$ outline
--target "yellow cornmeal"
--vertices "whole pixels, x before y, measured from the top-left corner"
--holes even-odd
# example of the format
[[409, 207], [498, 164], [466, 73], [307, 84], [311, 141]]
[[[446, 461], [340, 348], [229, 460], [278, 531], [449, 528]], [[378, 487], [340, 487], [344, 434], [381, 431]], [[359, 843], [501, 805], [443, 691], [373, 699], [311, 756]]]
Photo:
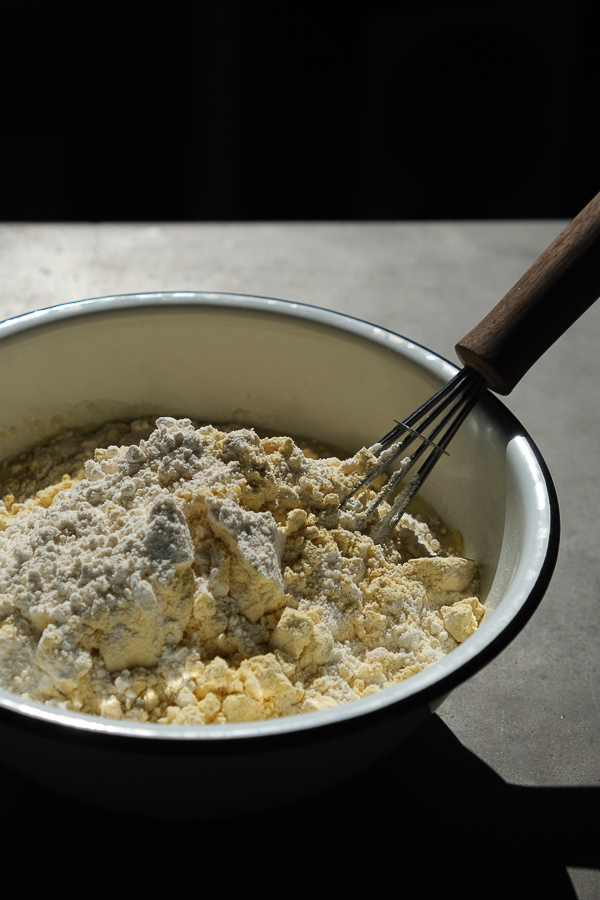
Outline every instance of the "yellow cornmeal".
[[224, 430], [165, 417], [156, 422], [106, 427], [104, 432], [84, 439], [68, 436], [7, 469], [0, 484], [5, 495], [0, 520], [0, 688], [37, 701], [80, 712], [145, 722], [192, 724], [240, 722], [314, 711], [378, 692], [439, 660], [475, 631], [484, 609], [477, 598], [477, 569], [473, 562], [442, 550], [429, 524], [405, 513], [392, 538], [379, 545], [354, 526], [373, 493], [369, 489], [342, 503], [374, 460], [366, 448], [349, 460], [311, 458], [288, 437], [259, 438], [252, 429]]

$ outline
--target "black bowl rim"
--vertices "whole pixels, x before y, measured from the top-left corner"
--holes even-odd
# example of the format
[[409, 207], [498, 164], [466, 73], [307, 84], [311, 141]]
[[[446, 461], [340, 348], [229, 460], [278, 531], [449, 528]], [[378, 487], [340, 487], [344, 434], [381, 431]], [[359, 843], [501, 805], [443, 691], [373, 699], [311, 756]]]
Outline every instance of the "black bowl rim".
[[[483, 402], [492, 410], [492, 415], [508, 417], [525, 440], [537, 463], [547, 495], [550, 525], [545, 555], [534, 584], [518, 610], [498, 634], [473, 656], [431, 684], [419, 687], [419, 675], [413, 676], [402, 685], [414, 685], [415, 690], [398, 699], [392, 699], [393, 687], [382, 693], [390, 699], [370, 709], [366, 698], [329, 710], [261, 722], [204, 726], [147, 725], [68, 712], [0, 691], [0, 726], [43, 735], [53, 741], [102, 744], [109, 740], [111, 749], [138, 752], [140, 739], [145, 741], [144, 752], [164, 752], [167, 742], [169, 753], [199, 753], [199, 744], [214, 750], [233, 752], [240, 742], [252, 742], [252, 748], [280, 746], [323, 740], [358, 730], [367, 730], [423, 707], [436, 708], [452, 690], [487, 665], [514, 639], [534, 613], [548, 588], [556, 564], [560, 539], [560, 516], [557, 494], [548, 468], [536, 444], [521, 424], [499, 399], [488, 392]], [[403, 343], [404, 356], [412, 357], [411, 348], [427, 353], [446, 369], [448, 379], [459, 369], [456, 365], [423, 345], [383, 327], [362, 319], [322, 307], [275, 298], [233, 293], [191, 291], [167, 291], [103, 296], [47, 307], [0, 322], [0, 341], [27, 331], [62, 323], [82, 316], [115, 313], [143, 308], [214, 307], [249, 310], [260, 313], [284, 314], [357, 334], [367, 341], [390, 344], [376, 337], [384, 334], [394, 343]], [[362, 331], [373, 328], [376, 333], [368, 337]], [[421, 368], [425, 363], [419, 358], [417, 362]]]

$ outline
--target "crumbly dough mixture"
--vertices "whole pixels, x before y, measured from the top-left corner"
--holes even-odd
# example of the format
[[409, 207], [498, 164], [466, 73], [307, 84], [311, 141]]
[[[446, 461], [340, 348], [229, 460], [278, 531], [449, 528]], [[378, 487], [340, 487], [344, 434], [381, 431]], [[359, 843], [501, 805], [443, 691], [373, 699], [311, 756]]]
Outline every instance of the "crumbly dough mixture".
[[259, 438], [252, 429], [225, 430], [164, 417], [156, 421], [110, 426], [86, 439], [70, 434], [4, 470], [0, 480], [0, 679], [0, 689], [63, 708], [120, 719], [181, 724], [241, 722], [318, 710], [371, 694], [412, 675], [447, 654], [476, 629], [484, 609], [477, 598], [476, 564], [442, 549], [429, 524], [405, 513], [392, 538], [380, 545], [353, 527], [373, 492], [368, 489], [341, 503], [373, 461], [367, 448], [348, 460], [313, 458], [288, 437]]

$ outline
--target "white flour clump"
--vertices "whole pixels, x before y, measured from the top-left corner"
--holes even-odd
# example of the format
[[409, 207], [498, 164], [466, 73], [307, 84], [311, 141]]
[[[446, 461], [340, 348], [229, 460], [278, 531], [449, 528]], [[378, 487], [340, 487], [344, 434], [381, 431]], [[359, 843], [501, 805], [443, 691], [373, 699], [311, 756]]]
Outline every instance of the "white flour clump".
[[[484, 610], [477, 597], [477, 570], [473, 562], [443, 550], [430, 525], [405, 513], [392, 538], [380, 545], [353, 528], [373, 493], [368, 488], [343, 505], [341, 501], [374, 461], [368, 449], [347, 460], [311, 458], [288, 437], [260, 438], [250, 429], [228, 431], [165, 417], [153, 425], [109, 426], [100, 434], [83, 439], [70, 436], [7, 469], [1, 482], [5, 503], [0, 505], [0, 688], [40, 702], [86, 713], [158, 723], [197, 724], [247, 721], [311, 711], [365, 696], [398, 682], [444, 656], [475, 631]], [[90, 444], [102, 445], [90, 459]]]

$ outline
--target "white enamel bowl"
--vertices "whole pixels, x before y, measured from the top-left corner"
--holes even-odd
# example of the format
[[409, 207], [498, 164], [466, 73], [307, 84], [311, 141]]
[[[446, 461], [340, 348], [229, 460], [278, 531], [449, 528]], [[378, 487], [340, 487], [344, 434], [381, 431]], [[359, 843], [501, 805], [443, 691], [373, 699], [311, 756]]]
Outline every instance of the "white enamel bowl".
[[[558, 549], [559, 521], [555, 493], [544, 462], [524, 429], [496, 398], [488, 396], [479, 404], [422, 490], [423, 495], [449, 525], [463, 532], [467, 555], [480, 562], [487, 613], [478, 631], [446, 658], [395, 687], [335, 709], [273, 721], [215, 726], [159, 726], [117, 721], [60, 711], [0, 691], [0, 755], [6, 764], [48, 786], [77, 798], [121, 810], [151, 811], [179, 815], [228, 815], [290, 802], [338, 783], [381, 757], [420, 725], [456, 685], [475, 673], [509, 643], [537, 606], [550, 580]], [[309, 435], [350, 450], [372, 443], [455, 373], [455, 367], [429, 350], [374, 325], [325, 310], [277, 300], [225, 294], [163, 293], [92, 299], [36, 312], [0, 324], [0, 459], [9, 459], [62, 428], [156, 413], [192, 417], [215, 423], [237, 420], [276, 432]]]

